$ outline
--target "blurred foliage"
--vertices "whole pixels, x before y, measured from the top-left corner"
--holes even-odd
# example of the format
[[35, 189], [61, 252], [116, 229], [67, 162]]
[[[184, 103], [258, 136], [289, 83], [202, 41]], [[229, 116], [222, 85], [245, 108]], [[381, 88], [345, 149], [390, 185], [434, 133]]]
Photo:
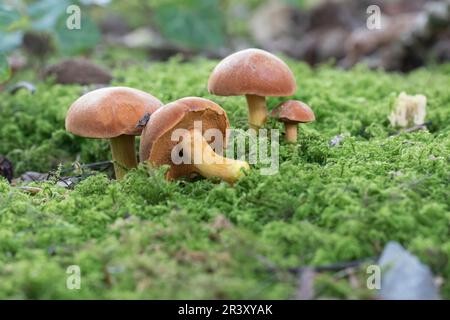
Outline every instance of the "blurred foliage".
[[0, 30], [3, 31], [7, 31], [15, 28], [18, 22], [21, 18], [21, 17], [18, 11], [12, 9], [4, 4], [0, 4]]
[[1, 83], [9, 79], [10, 75], [10, 69], [8, 63], [7, 58], [4, 54], [0, 53], [0, 83]]
[[74, 29], [75, 30], [70, 30], [65, 27], [66, 23], [66, 16], [60, 16], [56, 22], [55, 28], [56, 32], [55, 33], [57, 42], [62, 53], [68, 55], [76, 54], [81, 52], [85, 52], [94, 47], [100, 40], [100, 33], [96, 24], [86, 15], [82, 13], [81, 19], [81, 23], [82, 27], [80, 30]]
[[198, 49], [212, 49], [222, 47], [225, 42], [225, 20], [221, 8], [221, 0], [188, 0], [183, 2], [172, 0], [174, 1], [165, 1], [162, 5], [155, 7], [155, 22], [161, 31], [163, 36], [175, 43], [184, 47], [188, 47]]
[[59, 17], [67, 17], [66, 9], [72, 2], [68, 0], [40, 0], [33, 3], [27, 6], [27, 17], [31, 22], [30, 29], [34, 31], [44, 31], [51, 32], [55, 27], [57, 21]]
[[[239, 39], [239, 37], [248, 37], [248, 21], [251, 17], [252, 13], [262, 2], [258, 0], [251, 0], [243, 2], [239, 0], [131, 0], [127, 1], [109, 0], [19, 0], [15, 1], [7, 0], [0, 7], [0, 52], [10, 52], [22, 46], [24, 35], [30, 33], [40, 36], [49, 34], [50, 44], [56, 56], [61, 56], [84, 54], [94, 48], [102, 40], [98, 24], [111, 15], [116, 15], [127, 21], [131, 28], [148, 27], [154, 28], [171, 44], [180, 48], [194, 50], [207, 50], [214, 51], [226, 47], [231, 39]], [[71, 5], [78, 5], [81, 9], [81, 30], [69, 30], [66, 25], [67, 19], [72, 13], [66, 10]], [[292, 5], [299, 6], [303, 5], [304, 0], [284, 0]], [[6, 73], [7, 69], [3, 69], [1, 73]]]
[[[151, 27], [157, 30], [163, 38], [175, 47], [198, 51], [203, 50], [216, 51], [229, 45], [231, 41], [238, 40], [242, 37], [249, 38], [248, 22], [251, 18], [254, 10], [264, 2], [257, 0], [251, 0], [243, 2], [239, 0], [131, 0], [127, 1], [109, 0], [5, 0], [5, 3], [0, 5], [0, 52], [10, 52], [18, 48], [22, 45], [24, 34], [31, 33], [40, 36], [49, 34], [50, 44], [56, 56], [67, 56], [87, 53], [95, 47], [101, 40], [98, 24], [111, 15], [116, 15], [127, 21], [131, 28]], [[69, 30], [66, 25], [67, 19], [72, 13], [66, 10], [71, 5], [78, 5], [81, 9], [81, 30]], [[307, 1], [301, 0], [283, 0], [291, 5], [303, 7]]]
[[[156, 27], [166, 39], [174, 44], [185, 48], [198, 49], [218, 49], [226, 45], [229, 39], [241, 36], [248, 36], [248, 21], [251, 17], [252, 13], [264, 1], [258, 0], [251, 0], [245, 1], [233, 0], [138, 0], [123, 1], [113, 0], [110, 8], [117, 13], [128, 12], [124, 16], [133, 28], [148, 25]], [[303, 7], [304, 0], [283, 0], [292, 5]]]
[[[18, 47], [22, 42], [22, 38], [25, 32], [47, 33], [51, 36], [55, 43], [57, 48], [66, 54], [78, 54], [94, 47], [100, 39], [100, 35], [97, 25], [93, 22], [89, 16], [87, 6], [91, 3], [87, 1], [51, 0], [41, 0], [28, 3], [24, 1], [13, 1], [10, 5], [6, 4], [0, 6], [0, 52], [8, 52]], [[71, 5], [79, 5], [82, 11], [81, 18], [81, 30], [69, 30], [66, 25], [66, 19], [71, 15], [66, 10]]]

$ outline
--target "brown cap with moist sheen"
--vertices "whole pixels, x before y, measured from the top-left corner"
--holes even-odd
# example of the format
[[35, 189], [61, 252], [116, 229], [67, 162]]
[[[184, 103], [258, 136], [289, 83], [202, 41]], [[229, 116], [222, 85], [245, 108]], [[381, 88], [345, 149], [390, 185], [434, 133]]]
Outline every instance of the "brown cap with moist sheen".
[[92, 91], [80, 97], [72, 104], [67, 113], [65, 126], [67, 131], [79, 136], [93, 138], [113, 138], [122, 135], [139, 135], [143, 129], [136, 126], [140, 119], [147, 113], [153, 113], [163, 104], [157, 98], [145, 92], [136, 89], [125, 87], [110, 87], [108, 88], [103, 88]]
[[280, 59], [271, 53], [258, 49], [246, 49], [232, 54], [221, 61], [215, 68], [210, 76], [208, 83], [208, 89], [210, 93], [222, 96], [253, 95], [264, 96], [289, 96], [295, 93], [296, 87], [296, 81], [289, 67]]
[[290, 100], [280, 104], [271, 112], [271, 116], [278, 119], [282, 122], [299, 123], [305, 123], [314, 121], [315, 117], [314, 113], [310, 107], [304, 103], [300, 101], [294, 100]]
[[217, 129], [221, 131], [226, 141], [226, 130], [229, 126], [228, 118], [224, 110], [217, 104], [207, 99], [195, 97], [187, 97], [175, 101], [164, 106], [153, 113], [149, 121], [143, 131], [140, 144], [140, 156], [141, 162], [148, 161], [154, 165], [158, 166], [166, 164], [172, 166], [166, 176], [171, 179], [183, 176], [187, 176], [195, 171], [195, 167], [190, 164], [182, 164], [176, 165], [172, 163], [171, 156], [172, 150], [180, 141], [172, 141], [172, 132], [177, 129], [184, 129], [189, 130], [194, 129], [194, 122], [199, 121], [202, 125], [202, 134], [209, 129]]

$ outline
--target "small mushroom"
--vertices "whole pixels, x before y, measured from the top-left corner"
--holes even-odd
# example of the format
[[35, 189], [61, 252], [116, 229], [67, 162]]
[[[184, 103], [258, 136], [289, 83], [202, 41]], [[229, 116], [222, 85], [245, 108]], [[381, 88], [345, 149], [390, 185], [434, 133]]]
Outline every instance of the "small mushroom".
[[280, 122], [284, 122], [285, 126], [285, 138], [286, 142], [296, 143], [297, 139], [297, 127], [299, 123], [305, 123], [314, 121], [315, 117], [314, 113], [310, 107], [304, 103], [300, 101], [294, 100], [290, 100], [280, 104], [271, 112], [271, 116], [275, 118]]
[[290, 96], [296, 91], [296, 82], [292, 72], [286, 64], [280, 59], [274, 55], [265, 51], [258, 49], [247, 49], [232, 54], [221, 61], [215, 68], [210, 76], [208, 83], [208, 89], [210, 93], [221, 96], [228, 96], [245, 95], [246, 97], [249, 111], [248, 120], [250, 127], [257, 130], [265, 124], [268, 112], [267, 112], [265, 96]]
[[[211, 129], [216, 129], [223, 142], [221, 152], [226, 144], [226, 131], [229, 127], [228, 119], [224, 110], [217, 104], [209, 100], [196, 97], [188, 97], [173, 102], [164, 106], [153, 113], [142, 133], [140, 148], [140, 161], [147, 161], [155, 166], [170, 165], [166, 178], [171, 179], [198, 174], [207, 178], [217, 177], [232, 184], [245, 174], [242, 169], [249, 170], [248, 162], [225, 158], [215, 152], [208, 141], [204, 137], [205, 132]], [[175, 164], [173, 155], [185, 157], [186, 161]], [[178, 129], [184, 129], [179, 137], [172, 138], [173, 134]], [[201, 123], [201, 128], [197, 125]]]
[[145, 92], [136, 89], [125, 87], [110, 87], [94, 90], [84, 95], [79, 98], [72, 104], [67, 113], [65, 124], [66, 130], [76, 135], [83, 137], [105, 139], [110, 139], [111, 150], [114, 163], [115, 173], [117, 179], [122, 179], [128, 170], [137, 167], [137, 162], [135, 148], [135, 136], [141, 134], [142, 128], [136, 126], [140, 119], [147, 113], [151, 114], [163, 104], [157, 98]]

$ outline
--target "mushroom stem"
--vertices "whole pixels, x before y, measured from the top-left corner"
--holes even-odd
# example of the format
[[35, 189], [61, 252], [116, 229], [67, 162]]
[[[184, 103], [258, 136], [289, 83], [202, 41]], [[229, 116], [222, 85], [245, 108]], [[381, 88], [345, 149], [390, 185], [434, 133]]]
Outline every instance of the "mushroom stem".
[[190, 156], [190, 163], [196, 168], [198, 173], [204, 177], [208, 178], [217, 177], [233, 185], [238, 180], [245, 175], [242, 169], [249, 170], [250, 168], [248, 163], [244, 161], [231, 159], [223, 157], [216, 153], [214, 151], [205, 139], [200, 131], [196, 130], [189, 130], [189, 137], [183, 139], [183, 150], [187, 151]]
[[297, 130], [298, 124], [296, 123], [292, 123], [286, 122], [285, 125], [285, 141], [291, 143], [296, 143], [297, 141]]
[[249, 111], [248, 120], [250, 128], [257, 130], [262, 127], [265, 123], [267, 118], [267, 113], [266, 102], [265, 97], [256, 95], [246, 95], [247, 102]]
[[110, 143], [116, 179], [121, 180], [130, 169], [137, 167], [137, 160], [135, 150], [135, 136], [129, 135], [122, 135], [110, 139]]

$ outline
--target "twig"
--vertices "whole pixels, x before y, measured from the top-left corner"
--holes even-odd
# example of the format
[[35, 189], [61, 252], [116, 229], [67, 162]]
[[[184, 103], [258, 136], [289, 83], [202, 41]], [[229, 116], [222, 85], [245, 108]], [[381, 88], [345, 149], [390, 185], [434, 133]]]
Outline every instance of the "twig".
[[299, 274], [307, 270], [311, 270], [318, 273], [322, 272], [333, 271], [340, 271], [345, 269], [358, 267], [366, 263], [375, 261], [375, 257], [371, 257], [352, 261], [340, 262], [332, 264], [315, 266], [304, 266], [296, 268], [289, 268], [285, 270], [281, 269], [267, 258], [261, 255], [257, 255], [256, 257], [269, 271], [274, 272], [287, 271], [293, 274]]
[[426, 127], [432, 124], [431, 120], [430, 122], [429, 120], [428, 122], [408, 128], [404, 129], [390, 135], [390, 137], [392, 137], [400, 135], [403, 133], [409, 133], [422, 130], [426, 130], [428, 128]]
[[314, 298], [315, 294], [314, 289], [315, 271], [311, 268], [305, 268], [300, 274], [298, 282], [298, 287], [297, 292], [295, 298], [297, 300], [310, 300]]
[[[261, 255], [257, 255], [256, 258], [258, 260], [267, 268], [270, 273], [278, 274], [284, 271], [297, 276], [298, 278], [297, 290], [293, 298], [299, 300], [312, 300], [317, 294], [315, 291], [314, 284], [316, 273], [325, 272], [337, 272], [337, 277], [339, 278], [353, 275], [355, 269], [360, 267], [365, 264], [375, 261], [375, 257], [366, 258], [352, 261], [340, 262], [332, 264], [315, 266], [304, 266], [296, 268], [292, 268], [284, 269], [280, 268], [266, 257]], [[355, 279], [351, 279], [352, 286], [356, 286]]]
[[365, 258], [365, 259], [343, 262], [334, 263], [334, 264], [315, 266], [306, 266], [298, 268], [291, 268], [290, 267], [289, 272], [296, 273], [302, 272], [306, 269], [312, 269], [316, 272], [338, 271], [343, 270], [349, 268], [353, 268], [358, 267], [366, 263], [374, 261], [374, 258]]
[[[87, 164], [85, 164], [78, 166], [82, 169], [86, 169], [88, 168], [93, 169], [98, 168], [102, 170], [102, 171], [105, 170], [110, 167], [113, 163], [112, 161], [101, 161], [103, 162], [98, 162]], [[69, 168], [61, 171], [61, 173], [64, 173], [73, 171], [73, 168]]]
[[42, 188], [27, 186], [20, 186], [17, 188], [23, 191], [31, 194], [34, 195], [44, 190]]
[[[339, 271], [344, 269], [357, 267], [369, 262], [373, 262], [376, 258], [371, 257], [369, 258], [361, 259], [352, 261], [340, 262], [332, 264], [315, 266], [304, 266], [296, 268], [289, 268], [285, 271], [295, 274], [299, 274], [305, 270], [310, 269], [316, 272]], [[274, 272], [278, 271], [282, 271], [279, 267], [275, 265], [275, 264], [265, 257], [257, 254], [256, 258], [270, 271]]]

